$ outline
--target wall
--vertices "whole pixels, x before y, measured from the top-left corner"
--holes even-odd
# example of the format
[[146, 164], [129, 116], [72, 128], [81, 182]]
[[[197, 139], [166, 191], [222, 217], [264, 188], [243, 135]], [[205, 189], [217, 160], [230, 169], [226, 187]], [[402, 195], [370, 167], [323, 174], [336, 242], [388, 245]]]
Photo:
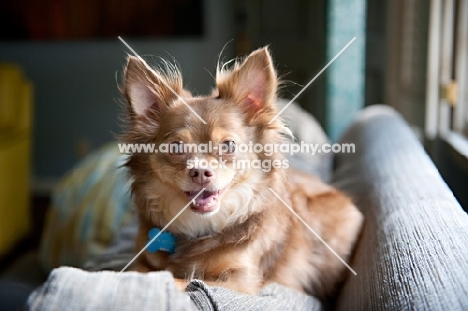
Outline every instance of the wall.
[[[33, 168], [34, 175], [39, 181], [50, 178], [55, 179], [71, 168], [78, 158], [76, 149], [86, 149], [87, 141], [93, 149], [107, 141], [114, 139], [114, 134], [119, 132], [119, 123], [118, 115], [121, 110], [118, 103], [121, 98], [117, 90], [116, 76], [121, 75], [128, 49], [116, 38], [109, 41], [79, 42], [0, 42], [0, 61], [5, 61], [19, 63], [23, 68], [27, 77], [32, 81], [35, 86]], [[214, 73], [218, 55], [225, 44], [234, 37], [232, 1], [205, 0], [205, 37], [198, 39], [131, 40], [133, 38], [124, 38], [138, 53], [148, 60], [153, 56], [174, 57], [179, 63], [184, 75], [187, 86], [196, 93], [207, 93], [214, 84], [209, 72]], [[226, 48], [223, 55], [228, 59], [233, 58], [233, 44]]]
[[385, 80], [387, 56], [387, 17], [388, 0], [367, 0], [367, 6], [366, 39], [366, 49], [365, 53], [366, 57], [365, 72], [365, 106], [380, 103], [385, 103], [385, 88], [386, 82]]
[[[326, 20], [327, 16], [326, 5], [327, 0], [317, 0], [313, 1], [301, 0], [274, 0], [270, 1], [252, 0], [244, 0], [236, 1], [237, 9], [244, 17], [246, 38], [251, 48], [255, 48], [266, 45], [270, 46], [279, 76], [283, 79], [283, 84], [280, 90], [280, 96], [291, 100], [326, 64]], [[296, 101], [304, 108], [316, 116], [321, 123], [325, 125], [325, 75], [321, 75], [317, 80], [304, 91]]]
[[428, 31], [429, 1], [421, 0], [405, 1], [400, 0], [396, 1], [388, 1], [387, 16], [388, 38], [387, 61], [386, 90], [385, 88], [385, 102], [393, 107], [403, 115], [406, 120], [417, 132], [422, 133], [424, 130], [426, 79], [427, 41]]

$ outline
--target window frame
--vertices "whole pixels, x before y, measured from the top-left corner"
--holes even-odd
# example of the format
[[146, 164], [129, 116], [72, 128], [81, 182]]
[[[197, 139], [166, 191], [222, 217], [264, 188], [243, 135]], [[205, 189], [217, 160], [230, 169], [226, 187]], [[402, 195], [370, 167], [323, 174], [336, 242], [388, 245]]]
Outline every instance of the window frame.
[[426, 100], [425, 134], [427, 139], [433, 140], [439, 137], [452, 146], [454, 150], [468, 160], [468, 136], [462, 134], [468, 127], [468, 6], [467, 0], [431, 0], [429, 23], [428, 52], [427, 57]]

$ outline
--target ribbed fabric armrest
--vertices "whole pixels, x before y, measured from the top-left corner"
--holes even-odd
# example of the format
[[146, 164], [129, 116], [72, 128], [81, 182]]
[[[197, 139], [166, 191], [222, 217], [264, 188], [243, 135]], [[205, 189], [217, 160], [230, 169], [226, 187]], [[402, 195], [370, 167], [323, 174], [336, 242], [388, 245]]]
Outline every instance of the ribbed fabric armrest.
[[334, 184], [350, 195], [365, 215], [365, 224], [351, 264], [358, 276], [351, 275], [344, 286], [337, 303], [337, 310], [468, 310], [468, 216], [462, 209], [419, 142], [403, 119], [388, 106], [376, 105], [365, 109], [342, 138], [341, 143], [354, 143], [356, 152], [352, 154], [338, 154], [335, 159]]

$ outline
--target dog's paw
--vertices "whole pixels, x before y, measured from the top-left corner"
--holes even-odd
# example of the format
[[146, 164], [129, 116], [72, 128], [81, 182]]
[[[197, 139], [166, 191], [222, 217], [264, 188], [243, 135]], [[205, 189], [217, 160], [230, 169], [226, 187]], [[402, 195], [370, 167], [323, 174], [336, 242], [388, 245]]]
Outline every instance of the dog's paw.
[[175, 280], [174, 278], [175, 284], [177, 288], [178, 289], [183, 292], [186, 288], [189, 282], [185, 280], [175, 278]]

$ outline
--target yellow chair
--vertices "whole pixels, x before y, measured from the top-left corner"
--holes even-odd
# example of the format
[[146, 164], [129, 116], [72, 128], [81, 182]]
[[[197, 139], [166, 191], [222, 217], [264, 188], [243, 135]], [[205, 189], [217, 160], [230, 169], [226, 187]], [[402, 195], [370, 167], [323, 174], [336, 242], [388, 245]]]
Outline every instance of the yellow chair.
[[33, 89], [31, 83], [24, 77], [20, 68], [16, 65], [0, 63], [0, 256], [9, 251], [16, 243], [27, 235], [30, 227], [30, 209], [29, 205], [30, 199], [29, 183], [30, 175], [31, 130]]

